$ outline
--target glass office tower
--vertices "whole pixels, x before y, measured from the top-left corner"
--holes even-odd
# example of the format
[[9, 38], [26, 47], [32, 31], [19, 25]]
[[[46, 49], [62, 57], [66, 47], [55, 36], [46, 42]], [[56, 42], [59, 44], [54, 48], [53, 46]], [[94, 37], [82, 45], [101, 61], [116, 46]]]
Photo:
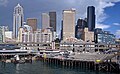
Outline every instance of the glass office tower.
[[87, 17], [88, 29], [90, 31], [94, 31], [95, 27], [95, 7], [93, 6], [88, 6], [87, 11]]

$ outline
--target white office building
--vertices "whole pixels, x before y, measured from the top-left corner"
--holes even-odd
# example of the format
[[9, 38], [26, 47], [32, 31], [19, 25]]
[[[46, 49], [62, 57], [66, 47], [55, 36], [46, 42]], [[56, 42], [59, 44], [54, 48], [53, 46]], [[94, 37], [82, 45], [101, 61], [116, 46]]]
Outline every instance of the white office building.
[[21, 7], [19, 3], [14, 9], [13, 16], [13, 38], [16, 39], [17, 39], [18, 35], [18, 31], [20, 27], [22, 27], [24, 19], [23, 9], [22, 6]]
[[50, 27], [50, 18], [48, 14], [46, 13], [42, 13], [42, 29], [45, 29]]
[[71, 9], [72, 10], [63, 10], [63, 40], [65, 40], [69, 38], [75, 38], [75, 10]]

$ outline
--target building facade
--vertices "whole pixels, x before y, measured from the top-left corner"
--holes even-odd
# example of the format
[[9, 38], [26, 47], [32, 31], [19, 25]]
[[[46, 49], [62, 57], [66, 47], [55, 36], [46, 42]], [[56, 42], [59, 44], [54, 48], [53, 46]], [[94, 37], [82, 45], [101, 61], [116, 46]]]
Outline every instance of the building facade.
[[1, 33], [0, 36], [0, 43], [4, 42], [2, 41], [3, 39], [1, 38], [3, 38]]
[[95, 43], [101, 43], [110, 44], [114, 44], [115, 42], [115, 35], [110, 33], [109, 31], [104, 31], [101, 29], [97, 28], [96, 30], [95, 28]]
[[8, 38], [12, 39], [12, 34], [13, 36], [12, 31], [5, 31], [5, 37]]
[[95, 7], [93, 6], [88, 6], [87, 11], [87, 18], [88, 30], [90, 31], [94, 31], [95, 27]]
[[22, 27], [24, 19], [23, 9], [22, 6], [21, 7], [19, 3], [14, 9], [13, 16], [13, 38], [16, 39], [17, 39], [18, 35], [18, 31], [20, 27]]
[[44, 43], [52, 42], [53, 38], [53, 35], [51, 30], [49, 29], [44, 29], [46, 30], [42, 31], [41, 38], [41, 42], [46, 42]]
[[24, 26], [19, 28], [18, 37], [18, 42], [29, 42], [29, 40], [33, 40], [28, 38], [30, 37], [34, 37], [29, 35], [32, 34], [33, 34], [32, 27], [28, 25], [24, 25]]
[[24, 28], [22, 27], [19, 28], [18, 37], [18, 42], [22, 42], [22, 35], [24, 32]]
[[94, 32], [88, 30], [88, 28], [84, 28], [84, 30], [82, 36], [82, 40], [86, 42], [94, 42]]
[[44, 42], [42, 43], [52, 42], [52, 38], [53, 36], [51, 31], [49, 30], [51, 29], [48, 29], [38, 30], [34, 32], [26, 31], [23, 32], [21, 28], [21, 34], [20, 35], [21, 39], [20, 37], [20, 42], [26, 43], [27, 42]]
[[48, 14], [46, 13], [42, 13], [42, 29], [45, 29], [50, 27], [50, 19]]
[[75, 27], [75, 36], [77, 39], [81, 39], [82, 37], [83, 31], [86, 26], [87, 28], [87, 22], [86, 21], [82, 19], [78, 19], [77, 24]]
[[52, 27], [56, 33], [56, 12], [49, 12], [50, 22], [50, 27]]
[[8, 31], [9, 31], [9, 30], [8, 26], [0, 26], [0, 42], [5, 42], [5, 32]]
[[63, 10], [63, 40], [66, 40], [68, 38], [73, 38], [71, 37], [75, 38], [75, 10], [71, 9], [72, 10]]
[[4, 42], [3, 41], [3, 34], [2, 27], [0, 27], [0, 43]]
[[37, 30], [37, 19], [35, 18], [28, 18], [27, 21], [27, 25], [31, 26], [34, 33], [35, 30], [36, 32]]

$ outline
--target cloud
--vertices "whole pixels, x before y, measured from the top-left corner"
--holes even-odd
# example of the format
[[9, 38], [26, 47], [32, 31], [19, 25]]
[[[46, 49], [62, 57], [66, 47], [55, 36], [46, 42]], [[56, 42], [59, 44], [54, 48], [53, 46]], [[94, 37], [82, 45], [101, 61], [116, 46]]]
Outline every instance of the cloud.
[[[65, 9], [76, 8], [76, 15], [77, 19], [80, 18], [84, 18], [88, 16], [86, 16], [87, 14], [87, 7], [90, 6], [95, 6], [96, 10], [96, 25], [97, 27], [101, 27], [102, 24], [102, 28], [106, 29], [111, 27], [109, 26], [111, 25], [103, 24], [103, 23], [107, 17], [108, 19], [109, 17], [110, 16], [105, 13], [105, 9], [109, 7], [112, 7], [116, 4], [114, 3], [120, 2], [120, 0], [61, 0], [57, 1], [55, 0], [51, 0], [54, 2], [50, 2], [56, 4], [56, 6], [55, 10], [56, 8], [58, 11], [58, 7], [60, 12], [61, 11]], [[55, 7], [55, 6], [52, 6], [52, 8]]]
[[108, 16], [105, 12], [105, 9], [109, 7], [113, 7], [114, 6], [116, 2], [120, 2], [120, 0], [70, 0], [72, 1], [69, 0], [69, 5], [75, 7], [77, 11], [76, 14], [78, 19], [79, 18], [85, 18], [87, 14], [87, 7], [93, 5], [91, 6], [95, 6], [96, 10], [95, 13], [96, 11], [96, 27], [99, 28], [105, 29], [110, 28], [110, 25], [104, 24], [102, 23], [106, 20], [105, 19], [109, 18], [109, 14]]
[[[106, 20], [105, 19], [109, 18], [109, 14], [108, 16], [105, 12], [105, 8], [111, 7], [115, 5], [116, 2], [120, 2], [120, 0], [89, 0], [85, 1], [87, 0], [82, 0], [81, 2], [83, 3], [81, 5], [87, 8], [87, 6], [91, 5], [95, 6], [96, 10], [96, 28], [100, 28], [105, 29], [110, 28], [110, 25], [106, 24], [104, 24], [102, 23]], [[86, 13], [86, 9], [85, 11], [83, 11], [82, 14], [79, 14], [80, 16], [85, 17], [86, 14], [82, 15], [84, 14], [83, 13]], [[84, 10], [83, 8], [80, 8], [79, 12], [81, 12], [81, 10]], [[82, 1], [83, 1], [84, 2], [82, 2]], [[80, 3], [80, 2], [79, 1], [79, 3]], [[117, 25], [118, 25], [118, 24], [117, 23]]]
[[96, 19], [97, 17], [96, 21], [98, 22], [102, 22], [108, 17], [106, 13], [104, 13], [105, 9], [105, 8], [109, 7], [114, 6], [114, 3], [101, 0], [99, 0], [99, 2], [97, 6], [96, 7]]
[[120, 38], [120, 30], [117, 30], [116, 32], [116, 36]]
[[[97, 21], [96, 19], [97, 22], [102, 22], [108, 17], [110, 17], [104, 12], [105, 10], [105, 8], [114, 6], [115, 4], [116, 3], [120, 1], [120, 0], [38, 0], [38, 3], [42, 3], [40, 4], [44, 7], [41, 8], [47, 9], [56, 10], [60, 11], [65, 9], [76, 8], [77, 12], [75, 13], [77, 14], [79, 18], [85, 18], [86, 16], [87, 7], [90, 6], [95, 6], [96, 10], [96, 17]], [[46, 4], [47, 1], [48, 4]]]
[[[105, 9], [109, 7], [112, 7], [116, 4], [114, 3], [120, 2], [120, 0], [43, 0], [45, 1], [41, 0], [38, 0], [38, 3], [42, 3], [38, 5], [41, 5], [42, 9], [41, 7], [41, 11], [44, 10], [45, 12], [48, 11], [49, 13], [49, 10], [56, 10], [58, 14], [57, 16], [58, 18], [58, 24], [62, 24], [59, 22], [61, 22], [62, 16], [62, 10], [73, 8], [77, 9], [76, 10], [76, 20], [79, 18], [83, 18], [83, 19], [87, 17], [87, 7], [90, 6], [95, 6], [96, 10], [96, 27], [99, 28], [106, 29], [111, 27], [112, 26], [102, 23], [106, 20], [105, 19], [109, 18], [109, 14], [108, 16], [105, 12]], [[58, 29], [60, 29], [59, 26], [58, 27], [57, 25]], [[45, 3], [48, 2], [48, 4]], [[46, 8], [47, 10], [45, 10]], [[39, 9], [40, 11], [40, 8]]]
[[105, 29], [110, 28], [110, 25], [101, 24], [97, 24], [96, 27], [97, 28]]
[[120, 23], [113, 23], [113, 25], [118, 26], [120, 26]]
[[[85, 15], [82, 15], [85, 13], [86, 15], [86, 11], [87, 7], [92, 5], [95, 6], [96, 10], [96, 16], [97, 20], [95, 21], [99, 22], [103, 22], [108, 16], [104, 11], [105, 11], [105, 8], [114, 6], [116, 2], [119, 2], [120, 0], [64, 0], [67, 2], [63, 2], [67, 4], [64, 5], [69, 5], [73, 7], [77, 8], [78, 11], [78, 15], [79, 13], [81, 17], [85, 17]], [[63, 0], [62, 0], [62, 1], [63, 1]]]
[[[76, 21], [79, 18], [84, 18], [86, 17], [87, 7], [90, 6], [95, 6], [96, 10], [96, 23], [97, 25], [95, 26], [100, 27], [102, 27], [104, 29], [110, 28], [110, 25], [105, 24], [103, 23], [107, 17], [108, 19], [109, 17], [110, 16], [105, 13], [105, 9], [109, 7], [112, 7], [116, 4], [114, 3], [120, 2], [120, 0], [36, 0], [32, 1], [28, 0], [24, 1], [24, 0], [0, 0], [0, 6], [7, 6], [8, 2], [9, 1], [11, 5], [13, 8], [12, 4], [13, 5], [16, 3], [20, 2], [22, 6], [23, 5], [24, 6], [24, 10], [27, 11], [25, 15], [27, 16], [25, 17], [34, 17], [34, 16], [38, 18], [39, 20], [41, 19], [40, 16], [37, 16], [41, 14], [40, 13], [44, 12], [48, 12], [52, 10], [57, 12], [58, 16], [57, 14], [57, 19], [58, 29], [60, 29], [60, 27], [62, 16], [62, 10], [66, 9], [75, 8], [76, 10], [76, 18], [77, 16]], [[0, 17], [4, 17], [6, 16], [8, 17], [8, 15], [0, 15], [2, 16]], [[2, 22], [5, 24], [7, 23], [5, 22], [3, 22], [5, 20], [7, 19], [3, 19], [3, 20]], [[41, 22], [42, 21], [39, 21], [39, 25]], [[9, 15], [10, 18], [12, 16], [10, 15]], [[6, 13], [4, 12], [0, 11], [3, 13]], [[12, 22], [9, 23], [12, 24]]]
[[0, 0], [0, 6], [7, 6], [8, 2], [8, 0]]

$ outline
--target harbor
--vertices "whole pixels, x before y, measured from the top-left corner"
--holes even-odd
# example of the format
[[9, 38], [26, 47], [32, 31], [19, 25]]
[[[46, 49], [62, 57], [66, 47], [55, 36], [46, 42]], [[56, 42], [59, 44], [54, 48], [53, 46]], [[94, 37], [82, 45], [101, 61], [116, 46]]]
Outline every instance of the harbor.
[[[3, 64], [8, 63], [21, 64], [28, 63], [32, 63], [34, 61], [40, 61], [44, 63], [49, 65], [50, 64], [64, 68], [64, 67], [69, 68], [79, 68], [88, 70], [104, 72], [115, 72], [119, 73], [120, 67], [120, 57], [119, 59], [120, 51], [120, 45], [107, 45], [103, 47], [100, 46], [100, 43], [99, 45], [95, 44], [79, 44], [79, 45], [84, 47], [79, 47], [79, 49], [76, 47], [78, 47], [78, 44], [68, 44], [66, 44], [70, 46], [67, 46], [62, 44], [59, 48], [61, 49], [53, 49], [52, 46], [51, 47], [52, 49], [43, 49], [37, 50], [39, 49], [30, 50], [22, 49], [6, 50], [5, 49], [1, 50], [0, 51], [0, 58], [3, 63]], [[24, 46], [20, 48], [23, 48], [28, 46]], [[39, 48], [43, 48], [41, 47], [39, 45]], [[95, 46], [97, 47], [93, 47], [93, 45]], [[68, 47], [71, 46], [72, 45], [72, 47]], [[37, 47], [38, 49], [38, 46], [36, 46]], [[103, 45], [102, 43], [101, 45]], [[35, 47], [34, 45], [33, 47]]]
[[120, 18], [118, 15], [120, 12], [119, 7], [120, 9], [120, 0], [91, 0], [93, 1], [87, 0], [58, 0], [60, 1], [52, 0], [37, 0], [33, 1], [25, 0], [27, 1], [19, 0], [11, 0], [13, 1], [5, 0], [0, 0], [1, 17], [0, 20], [0, 74], [120, 74], [120, 22]]
[[[19, 64], [7, 63], [5, 67], [1, 67], [0, 68], [0, 73], [3, 74], [114, 74], [116, 73], [105, 72], [101, 72], [88, 70], [79, 68], [74, 68], [66, 67], [68, 68], [64, 67], [57, 66], [50, 64], [46, 64], [41, 61], [34, 61], [31, 63]], [[0, 66], [1, 66], [1, 62], [0, 61]]]

